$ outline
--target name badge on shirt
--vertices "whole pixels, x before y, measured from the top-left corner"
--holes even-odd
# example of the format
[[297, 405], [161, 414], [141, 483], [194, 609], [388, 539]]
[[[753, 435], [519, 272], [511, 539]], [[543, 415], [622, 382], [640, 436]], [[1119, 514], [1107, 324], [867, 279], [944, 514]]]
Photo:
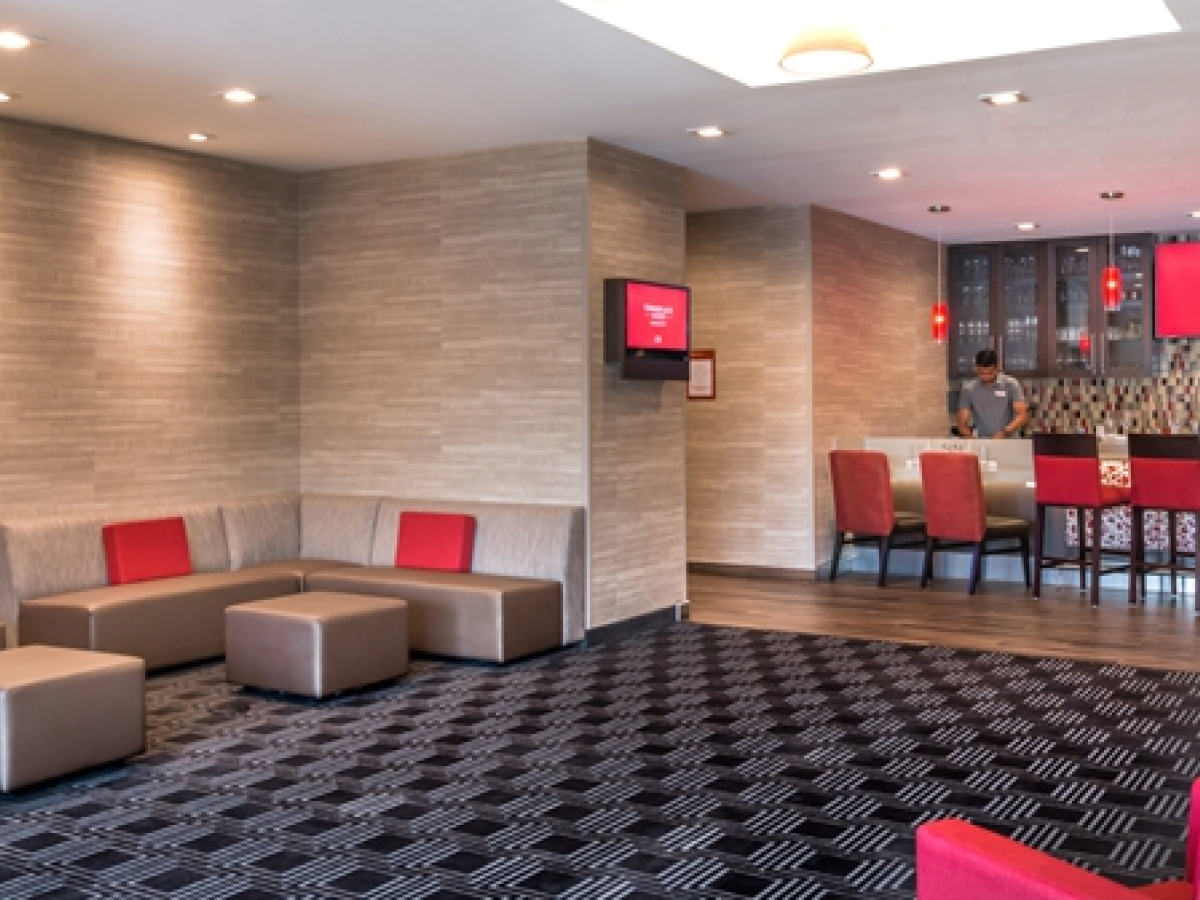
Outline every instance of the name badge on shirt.
[[995, 390], [994, 392], [995, 396], [1000, 397], [1006, 397], [1006, 390]]

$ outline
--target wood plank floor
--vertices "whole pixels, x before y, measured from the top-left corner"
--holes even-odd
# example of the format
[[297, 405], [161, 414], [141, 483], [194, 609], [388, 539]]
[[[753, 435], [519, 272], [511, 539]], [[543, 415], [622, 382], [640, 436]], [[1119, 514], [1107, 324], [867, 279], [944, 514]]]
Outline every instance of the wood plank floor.
[[922, 591], [914, 578], [897, 577], [884, 589], [876, 588], [873, 576], [855, 573], [840, 577], [837, 583], [693, 574], [689, 576], [690, 619], [694, 622], [900, 642], [1113, 662], [1146, 667], [1200, 671], [1200, 629], [1192, 593], [1174, 599], [1165, 593], [1150, 593], [1145, 604], [1130, 608], [1124, 590], [1102, 591], [1101, 605], [1094, 610], [1084, 595], [1069, 587], [1046, 587], [1040, 600], [1029, 597], [1019, 585], [1004, 583], [984, 584], [974, 598], [967, 595], [965, 582], [946, 582]]

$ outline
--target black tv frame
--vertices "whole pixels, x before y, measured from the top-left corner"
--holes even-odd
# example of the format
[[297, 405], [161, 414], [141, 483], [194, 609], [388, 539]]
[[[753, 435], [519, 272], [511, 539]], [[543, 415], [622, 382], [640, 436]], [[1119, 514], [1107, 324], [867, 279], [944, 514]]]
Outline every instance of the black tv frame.
[[[689, 286], [629, 278], [612, 278], [604, 280], [605, 322], [605, 362], [619, 364], [619, 377], [624, 380], [688, 381], [689, 376], [692, 312], [692, 292]], [[687, 341], [688, 351], [631, 349], [626, 346], [626, 291], [628, 284], [638, 284], [682, 290], [687, 293], [688, 303]]]

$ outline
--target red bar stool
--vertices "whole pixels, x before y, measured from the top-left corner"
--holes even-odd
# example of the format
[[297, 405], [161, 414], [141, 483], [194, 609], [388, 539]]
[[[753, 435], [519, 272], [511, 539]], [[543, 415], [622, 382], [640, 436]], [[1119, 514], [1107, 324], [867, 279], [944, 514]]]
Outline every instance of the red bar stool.
[[[1131, 566], [1129, 592], [1129, 603], [1137, 603], [1137, 588], [1139, 581], [1145, 598], [1145, 574], [1154, 571], [1170, 571], [1173, 595], [1177, 573], [1190, 568], [1197, 577], [1196, 584], [1200, 585], [1200, 554], [1193, 549], [1193, 562], [1191, 567], [1180, 566], [1176, 530], [1177, 514], [1184, 511], [1200, 515], [1200, 440], [1195, 436], [1175, 435], [1129, 434], [1128, 444], [1131, 484]], [[1167, 512], [1168, 532], [1168, 553], [1166, 563], [1147, 563], [1144, 530], [1144, 514], [1153, 509]]]
[[918, 549], [923, 546], [925, 519], [919, 514], [895, 511], [894, 506], [888, 457], [883, 452], [859, 450], [833, 450], [829, 455], [835, 507], [836, 538], [829, 579], [836, 580], [842, 549], [846, 543], [875, 543], [879, 550], [879, 569], [877, 584], [881, 587], [885, 585], [889, 554], [892, 549]]
[[[1102, 575], [1129, 570], [1128, 564], [1102, 568], [1101, 514], [1104, 510], [1128, 504], [1131, 496], [1128, 488], [1102, 484], [1097, 439], [1093, 434], [1062, 434], [1034, 433], [1033, 438], [1033, 454], [1036, 510], [1033, 596], [1040, 597], [1043, 568], [1079, 566], [1081, 591], [1085, 587], [1087, 570], [1091, 571], [1091, 605], [1099, 605], [1099, 583]], [[1046, 510], [1052, 507], [1071, 508], [1077, 511], [1079, 526], [1079, 554], [1077, 558], [1045, 556], [1044, 546]], [[1085, 513], [1091, 513], [1092, 525], [1091, 557], [1089, 562]]]
[[921, 583], [923, 588], [931, 578], [934, 553], [943, 550], [970, 547], [973, 552], [968, 593], [974, 595], [981, 577], [983, 556], [1007, 553], [1020, 553], [1027, 588], [1030, 584], [1029, 559], [1029, 536], [1031, 523], [1025, 519], [988, 516], [978, 456], [969, 453], [927, 452], [920, 455], [921, 476], [926, 518], [926, 551]]

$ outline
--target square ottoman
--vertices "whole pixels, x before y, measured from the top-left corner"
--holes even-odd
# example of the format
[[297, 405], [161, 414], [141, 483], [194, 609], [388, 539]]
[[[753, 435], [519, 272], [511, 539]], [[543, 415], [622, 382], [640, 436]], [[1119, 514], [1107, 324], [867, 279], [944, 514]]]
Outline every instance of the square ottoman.
[[0, 790], [7, 791], [142, 753], [145, 745], [145, 668], [142, 659], [116, 654], [47, 646], [31, 645], [0, 652]]
[[226, 609], [226, 676], [228, 681], [253, 687], [319, 698], [338, 692], [398, 677], [408, 670], [407, 602], [401, 599], [315, 591], [231, 606]]

